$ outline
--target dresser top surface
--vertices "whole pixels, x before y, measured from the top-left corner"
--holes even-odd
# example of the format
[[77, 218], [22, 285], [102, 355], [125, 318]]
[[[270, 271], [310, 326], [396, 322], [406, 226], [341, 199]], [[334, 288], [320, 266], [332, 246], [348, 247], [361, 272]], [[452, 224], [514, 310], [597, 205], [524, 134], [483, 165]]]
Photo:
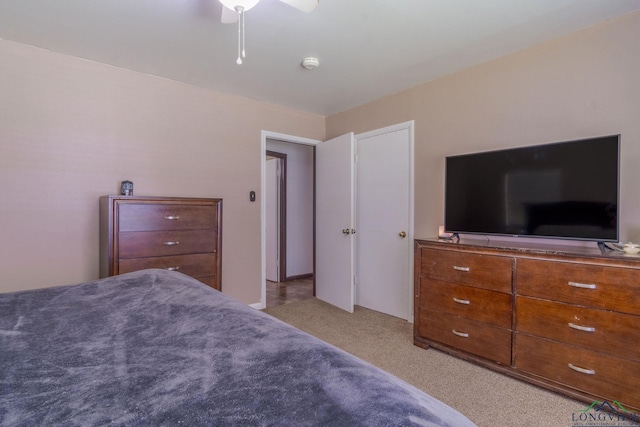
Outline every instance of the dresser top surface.
[[[502, 240], [465, 238], [451, 240], [435, 238], [427, 238], [425, 239], [415, 239], [417, 242], [421, 242], [443, 248], [456, 248], [470, 250], [506, 251], [513, 255], [532, 256], [558, 256], [590, 258], [603, 260], [622, 261], [636, 263], [640, 266], [640, 254], [628, 254], [622, 251], [610, 250], [603, 252], [597, 247], [590, 247], [575, 245], [546, 243], [524, 242], [518, 242]], [[585, 242], [579, 242], [579, 243], [588, 244]], [[590, 244], [596, 245], [592, 241]]]
[[162, 201], [166, 200], [187, 201], [198, 200], [215, 201], [219, 201], [223, 200], [219, 198], [197, 197], [169, 196], [142, 196], [134, 195], [130, 196], [120, 195], [106, 195], [99, 197], [102, 199], [117, 200], [134, 201], [138, 200], [143, 201]]

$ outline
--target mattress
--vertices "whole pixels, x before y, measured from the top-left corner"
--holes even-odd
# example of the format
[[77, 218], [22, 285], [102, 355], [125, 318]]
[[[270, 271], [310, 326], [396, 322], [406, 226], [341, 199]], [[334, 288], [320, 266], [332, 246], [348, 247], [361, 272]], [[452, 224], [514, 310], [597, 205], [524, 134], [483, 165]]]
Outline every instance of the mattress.
[[75, 285], [0, 294], [0, 426], [58, 425], [63, 426], [205, 426], [472, 426], [471, 422], [457, 411], [397, 378], [335, 347], [229, 297], [181, 273], [155, 269], [135, 272]]

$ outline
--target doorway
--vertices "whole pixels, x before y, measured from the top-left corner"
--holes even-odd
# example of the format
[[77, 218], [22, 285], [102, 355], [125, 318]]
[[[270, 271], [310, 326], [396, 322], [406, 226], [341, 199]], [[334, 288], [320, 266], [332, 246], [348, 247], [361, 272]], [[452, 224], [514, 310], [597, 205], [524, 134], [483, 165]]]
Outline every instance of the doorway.
[[[394, 267], [395, 271], [401, 271], [406, 270], [406, 274], [400, 274], [393, 278], [397, 285], [396, 290], [399, 296], [398, 301], [407, 308], [401, 315], [388, 313], [412, 321], [412, 276], [411, 271], [413, 255], [411, 243], [413, 238], [413, 121], [378, 130], [357, 135], [356, 137], [366, 144], [366, 140], [381, 134], [398, 133], [402, 134], [402, 138], [408, 145], [406, 163], [402, 166], [394, 168], [405, 172], [409, 188], [404, 192], [408, 198], [403, 202], [396, 202], [405, 204], [408, 212], [405, 216], [406, 222], [401, 225], [394, 225], [391, 230], [396, 239], [401, 239], [409, 250], [401, 252], [400, 256], [393, 256], [385, 255], [384, 249], [371, 259], [359, 259], [359, 263], [372, 265], [380, 267], [379, 261], [386, 261], [390, 259], [397, 261]], [[262, 131], [262, 194], [265, 194], [265, 175], [266, 145], [268, 139], [275, 139], [287, 143], [295, 143], [310, 146], [316, 146], [324, 142], [321, 141]], [[365, 274], [365, 270], [358, 270], [353, 262], [351, 271], [356, 271], [356, 278], [352, 274], [343, 285], [350, 288], [351, 292], [344, 294], [351, 298], [356, 297], [355, 303], [359, 305], [361, 298], [365, 303], [366, 287], [370, 286], [365, 276], [373, 277], [377, 274]], [[262, 228], [263, 232], [262, 245], [262, 297], [261, 304], [264, 308], [266, 298], [265, 249], [264, 231], [265, 227], [265, 208], [264, 197], [262, 197]], [[359, 227], [355, 223], [355, 227], [348, 236], [345, 227], [352, 227], [348, 225], [342, 225], [331, 233], [340, 233], [353, 240], [355, 231]], [[353, 290], [354, 282], [362, 271], [364, 281], [357, 283], [357, 297]], [[376, 158], [384, 160], [384, 155]], [[386, 208], [394, 208], [387, 203]], [[346, 219], [345, 224], [353, 223]], [[314, 205], [314, 216], [316, 213], [316, 206]], [[376, 308], [383, 313], [384, 309]], [[314, 265], [314, 270], [320, 267]], [[373, 172], [377, 166], [373, 165]], [[321, 291], [314, 289], [314, 293]], [[354, 158], [350, 156], [352, 163]], [[374, 205], [380, 203], [374, 201]], [[314, 228], [318, 226], [314, 223]]]
[[[278, 284], [296, 283], [302, 279], [311, 278], [314, 272], [313, 212], [314, 146], [320, 141], [263, 131], [261, 140], [262, 166], [261, 216], [262, 238], [262, 282], [261, 303], [255, 308], [264, 308], [267, 300], [267, 277], [271, 281], [276, 277]], [[280, 216], [276, 220], [268, 211], [273, 209], [269, 195], [273, 198], [273, 190], [267, 190], [267, 183], [278, 183], [280, 193], [280, 201], [276, 202]], [[268, 156], [281, 164], [281, 176], [276, 179], [271, 166], [267, 161]], [[274, 232], [268, 230], [274, 226], [279, 229]], [[277, 271], [274, 275], [273, 264], [277, 265]], [[276, 239], [267, 235], [276, 234]]]

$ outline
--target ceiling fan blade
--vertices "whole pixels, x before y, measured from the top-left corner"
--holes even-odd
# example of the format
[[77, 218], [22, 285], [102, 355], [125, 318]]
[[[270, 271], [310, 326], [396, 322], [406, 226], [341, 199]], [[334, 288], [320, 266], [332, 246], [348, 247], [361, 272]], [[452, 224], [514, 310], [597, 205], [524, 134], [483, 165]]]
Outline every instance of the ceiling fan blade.
[[300, 10], [308, 13], [314, 10], [317, 5], [319, 4], [319, 0], [280, 0], [280, 1], [293, 7]]
[[235, 11], [231, 10], [224, 6], [222, 6], [221, 21], [223, 24], [236, 23], [238, 20], [238, 13]]

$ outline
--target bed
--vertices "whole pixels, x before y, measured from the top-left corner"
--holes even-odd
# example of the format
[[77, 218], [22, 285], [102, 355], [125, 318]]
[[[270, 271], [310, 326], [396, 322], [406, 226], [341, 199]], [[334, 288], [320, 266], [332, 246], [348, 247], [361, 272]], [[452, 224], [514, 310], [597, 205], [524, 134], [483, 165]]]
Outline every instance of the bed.
[[391, 375], [339, 349], [235, 300], [183, 274], [155, 269], [140, 271], [75, 285], [12, 293], [0, 294], [0, 426], [88, 426], [103, 425], [126, 426], [199, 426], [203, 425], [238, 426], [412, 426], [472, 426], [471, 422], [455, 410]]

